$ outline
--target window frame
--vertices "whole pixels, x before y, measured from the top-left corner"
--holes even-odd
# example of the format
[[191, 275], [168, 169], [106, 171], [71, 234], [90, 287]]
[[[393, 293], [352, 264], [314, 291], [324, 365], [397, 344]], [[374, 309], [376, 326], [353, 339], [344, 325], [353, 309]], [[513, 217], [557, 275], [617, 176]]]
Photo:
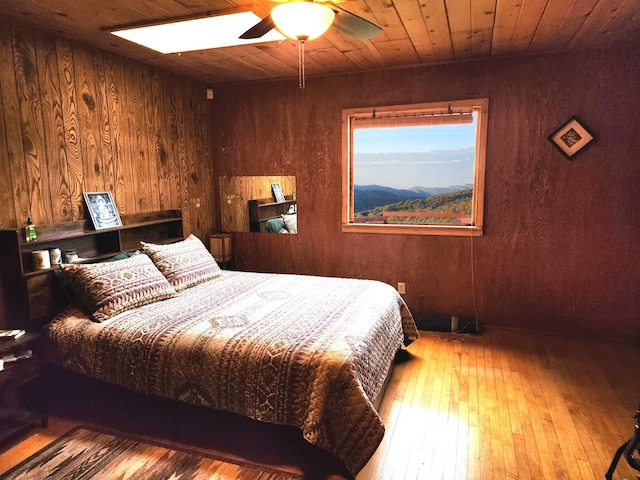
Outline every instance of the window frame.
[[[484, 221], [484, 199], [488, 114], [489, 98], [477, 98], [463, 100], [415, 104], [352, 108], [342, 110], [342, 231], [346, 233], [407, 234], [420, 235], [467, 236], [482, 236]], [[472, 209], [472, 225], [404, 225], [355, 223], [351, 222], [354, 190], [353, 177], [353, 156], [352, 152], [353, 138], [353, 119], [364, 115], [394, 113], [407, 114], [430, 111], [435, 112], [467, 111], [471, 109], [478, 112], [477, 118]]]

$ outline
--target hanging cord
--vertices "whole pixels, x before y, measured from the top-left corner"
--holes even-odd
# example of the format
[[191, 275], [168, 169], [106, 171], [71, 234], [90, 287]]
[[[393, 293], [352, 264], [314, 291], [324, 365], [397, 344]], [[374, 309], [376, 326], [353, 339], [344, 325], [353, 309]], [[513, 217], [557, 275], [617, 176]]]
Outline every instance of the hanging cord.
[[305, 86], [305, 50], [304, 45], [305, 41], [303, 38], [298, 40], [299, 72], [299, 88], [304, 90]]
[[[471, 288], [473, 307], [475, 319], [475, 323], [467, 323], [460, 329], [445, 337], [439, 336], [440, 339], [444, 341], [455, 341], [459, 340], [464, 341], [465, 339], [460, 335], [464, 333], [468, 326], [473, 325], [475, 328], [475, 336], [481, 336], [479, 315], [478, 311], [475, 263], [474, 237], [472, 228], [469, 230], [470, 248], [470, 266]], [[475, 202], [480, 201], [474, 196]]]
[[478, 315], [477, 295], [476, 288], [475, 261], [474, 242], [474, 238], [472, 230], [470, 230], [470, 246], [471, 268], [471, 284], [473, 304], [475, 319], [475, 332], [477, 335], [481, 335], [480, 328], [480, 321]]

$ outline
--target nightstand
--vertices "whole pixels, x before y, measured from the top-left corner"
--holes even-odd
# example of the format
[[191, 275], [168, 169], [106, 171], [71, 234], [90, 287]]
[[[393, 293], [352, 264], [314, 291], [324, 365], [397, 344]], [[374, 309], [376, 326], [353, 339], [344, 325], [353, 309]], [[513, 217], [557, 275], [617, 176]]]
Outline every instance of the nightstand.
[[24, 397], [29, 389], [35, 384], [39, 374], [39, 362], [38, 358], [40, 338], [38, 334], [28, 333], [15, 340], [1, 340], [0, 345], [0, 357], [11, 355], [19, 356], [25, 354], [30, 350], [33, 354], [28, 358], [23, 358], [10, 363], [5, 363], [4, 368], [0, 373], [0, 446], [6, 445], [36, 426], [46, 427], [47, 423], [46, 415], [28, 411], [24, 406]]
[[233, 263], [232, 241], [232, 237], [231, 233], [215, 233], [209, 235], [210, 247], [210, 252], [218, 264], [225, 269]]

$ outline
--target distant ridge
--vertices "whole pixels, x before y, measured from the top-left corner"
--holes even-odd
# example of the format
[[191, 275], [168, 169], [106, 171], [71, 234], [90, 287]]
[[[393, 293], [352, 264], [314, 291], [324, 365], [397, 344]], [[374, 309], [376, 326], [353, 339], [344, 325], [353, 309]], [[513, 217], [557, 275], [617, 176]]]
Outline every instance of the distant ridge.
[[422, 196], [426, 196], [445, 193], [449, 193], [454, 191], [465, 190], [473, 187], [473, 184], [465, 184], [463, 185], [453, 185], [446, 187], [413, 187], [408, 190], [417, 193], [425, 193], [428, 195], [420, 195]]
[[427, 189], [423, 187], [414, 187], [410, 189], [397, 189], [389, 187], [374, 184], [372, 185], [354, 185], [354, 191], [376, 191], [385, 192], [396, 196], [408, 198], [420, 198], [425, 197], [430, 195], [430, 193], [425, 193]]
[[396, 189], [389, 187], [378, 185], [354, 185], [354, 211], [359, 212], [368, 210], [382, 206], [400, 202], [406, 200], [429, 197], [429, 196], [472, 188], [472, 184], [454, 185], [447, 187], [423, 187], [417, 186], [410, 189]]

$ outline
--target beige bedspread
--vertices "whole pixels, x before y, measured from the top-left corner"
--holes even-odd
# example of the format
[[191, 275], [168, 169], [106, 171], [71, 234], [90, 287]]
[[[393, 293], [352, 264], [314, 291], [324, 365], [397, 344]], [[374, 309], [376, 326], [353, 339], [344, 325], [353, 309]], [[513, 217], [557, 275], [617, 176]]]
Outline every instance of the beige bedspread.
[[262, 421], [300, 427], [306, 440], [331, 452], [342, 460], [354, 475], [366, 464], [383, 437], [385, 427], [371, 403], [380, 391], [397, 349], [403, 342], [407, 345], [418, 336], [414, 322], [402, 299], [391, 286], [374, 281], [305, 276], [235, 272], [224, 272], [221, 277], [185, 290], [176, 297], [128, 311], [102, 323], [95, 323], [78, 308], [70, 307], [45, 328], [45, 356], [47, 360], [73, 371], [140, 392], [238, 413]]

